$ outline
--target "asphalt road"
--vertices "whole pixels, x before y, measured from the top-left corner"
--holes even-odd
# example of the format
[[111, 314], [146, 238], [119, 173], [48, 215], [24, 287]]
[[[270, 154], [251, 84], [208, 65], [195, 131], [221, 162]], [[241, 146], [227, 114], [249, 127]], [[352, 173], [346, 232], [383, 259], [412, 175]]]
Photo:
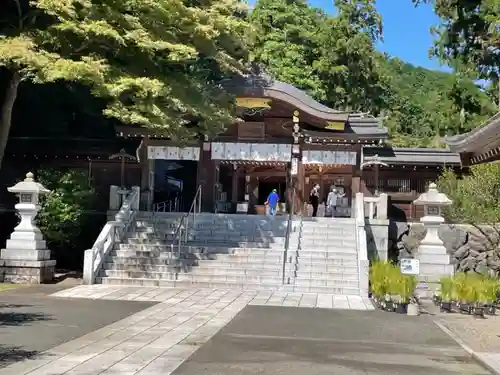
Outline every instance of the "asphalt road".
[[28, 358], [46, 350], [101, 328], [151, 306], [156, 303], [132, 301], [110, 301], [102, 300], [53, 298], [48, 295], [64, 288], [53, 285], [41, 285], [0, 292], [0, 367], [6, 366], [14, 362]]
[[368, 375], [435, 375], [485, 375], [490, 373], [478, 365], [453, 341], [434, 324], [431, 316], [410, 317], [389, 313], [278, 307], [248, 306], [236, 318], [175, 371], [173, 375], [198, 375], [202, 374], [219, 375]]

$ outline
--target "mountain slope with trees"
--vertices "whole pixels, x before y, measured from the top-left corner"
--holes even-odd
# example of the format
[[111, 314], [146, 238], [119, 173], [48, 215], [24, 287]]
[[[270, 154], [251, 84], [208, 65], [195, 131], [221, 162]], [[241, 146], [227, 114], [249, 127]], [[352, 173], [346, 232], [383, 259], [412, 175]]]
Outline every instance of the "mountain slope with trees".
[[253, 29], [250, 40], [250, 52], [254, 60], [262, 65], [275, 78], [295, 85], [304, 90], [324, 104], [337, 109], [367, 112], [382, 117], [390, 132], [392, 146], [442, 147], [442, 136], [466, 132], [481, 123], [495, 112], [495, 107], [490, 98], [464, 73], [447, 73], [416, 67], [378, 52], [374, 46], [382, 36], [382, 20], [376, 9], [374, 0], [334, 0], [338, 13], [332, 17], [310, 6], [306, 0], [259, 0], [250, 14], [250, 22]]

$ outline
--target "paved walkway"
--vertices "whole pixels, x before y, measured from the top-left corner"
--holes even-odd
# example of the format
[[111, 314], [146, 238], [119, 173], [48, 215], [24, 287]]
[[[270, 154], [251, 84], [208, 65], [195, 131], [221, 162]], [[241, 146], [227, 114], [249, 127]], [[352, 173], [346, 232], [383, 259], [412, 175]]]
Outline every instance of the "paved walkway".
[[317, 307], [367, 310], [373, 308], [369, 301], [355, 296], [346, 296], [227, 290], [195, 289], [184, 290], [180, 289], [95, 285], [93, 286], [81, 286], [55, 293], [57, 297], [146, 301], [158, 301], [158, 304], [96, 331], [46, 351], [35, 359], [17, 363], [0, 370], [0, 375], [54, 375], [58, 374], [73, 375], [133, 375], [169, 375], [190, 356], [236, 316], [247, 305], [259, 305]]
[[327, 294], [309, 293], [296, 293], [261, 291], [263, 292], [231, 290], [207, 289], [188, 289], [172, 288], [150, 287], [138, 287], [103, 285], [93, 285], [91, 286], [80, 286], [55, 293], [52, 296], [70, 298], [82, 298], [116, 300], [168, 302], [179, 298], [178, 295], [192, 295], [200, 293], [213, 298], [226, 294], [234, 295], [235, 299], [242, 298], [245, 300], [251, 297], [247, 304], [254, 305], [323, 308], [366, 310], [375, 310], [369, 298], [363, 298], [359, 296], [351, 296]]
[[307, 309], [249, 306], [241, 312], [206, 345], [202, 347], [176, 370], [172, 375], [256, 375], [450, 375], [485, 375], [490, 373], [481, 367], [453, 340], [435, 326], [432, 316], [411, 317], [379, 311], [372, 312], [344, 310]]
[[381, 374], [410, 375], [442, 374], [447, 375], [486, 375], [490, 373], [474, 362], [469, 354], [434, 324], [432, 316], [410, 317], [375, 311], [369, 300], [356, 296], [227, 290], [161, 288], [94, 285], [77, 287], [56, 292], [50, 300], [79, 303], [86, 302], [93, 306], [97, 314], [106, 314], [105, 307], [97, 304], [107, 302], [137, 304], [157, 302], [155, 305], [94, 331], [50, 349], [32, 359], [16, 363], [0, 369], [0, 375], [196, 375], [202, 374], [235, 375], [274, 375], [283, 373], [289, 375], [377, 375]]
[[[27, 287], [22, 290], [15, 290], [0, 293], [0, 368], [24, 359], [33, 357], [42, 352], [118, 321], [158, 303], [152, 302], [141, 302], [77, 299], [49, 298], [38, 287]], [[48, 290], [54, 292], [55, 287]]]

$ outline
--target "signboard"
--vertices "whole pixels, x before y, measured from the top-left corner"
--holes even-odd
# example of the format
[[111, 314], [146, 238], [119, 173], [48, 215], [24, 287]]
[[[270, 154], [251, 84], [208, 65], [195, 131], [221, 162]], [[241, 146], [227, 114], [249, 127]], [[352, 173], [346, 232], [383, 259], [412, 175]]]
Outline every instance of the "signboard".
[[419, 270], [419, 260], [417, 259], [412, 259], [406, 258], [400, 260], [400, 269], [402, 274], [411, 275], [419, 275], [420, 271]]
[[333, 122], [327, 122], [325, 128], [325, 129], [332, 130], [338, 130], [343, 131], [345, 128], [345, 122], [341, 121], [337, 121]]

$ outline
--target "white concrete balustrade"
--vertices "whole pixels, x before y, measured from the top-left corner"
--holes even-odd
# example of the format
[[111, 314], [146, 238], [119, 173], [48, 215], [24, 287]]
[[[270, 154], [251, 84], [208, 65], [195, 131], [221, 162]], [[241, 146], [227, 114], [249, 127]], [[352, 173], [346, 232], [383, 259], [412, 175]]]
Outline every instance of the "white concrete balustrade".
[[364, 205], [364, 215], [369, 219], [387, 219], [388, 197], [386, 193], [382, 193], [377, 197], [364, 197], [362, 193]]

